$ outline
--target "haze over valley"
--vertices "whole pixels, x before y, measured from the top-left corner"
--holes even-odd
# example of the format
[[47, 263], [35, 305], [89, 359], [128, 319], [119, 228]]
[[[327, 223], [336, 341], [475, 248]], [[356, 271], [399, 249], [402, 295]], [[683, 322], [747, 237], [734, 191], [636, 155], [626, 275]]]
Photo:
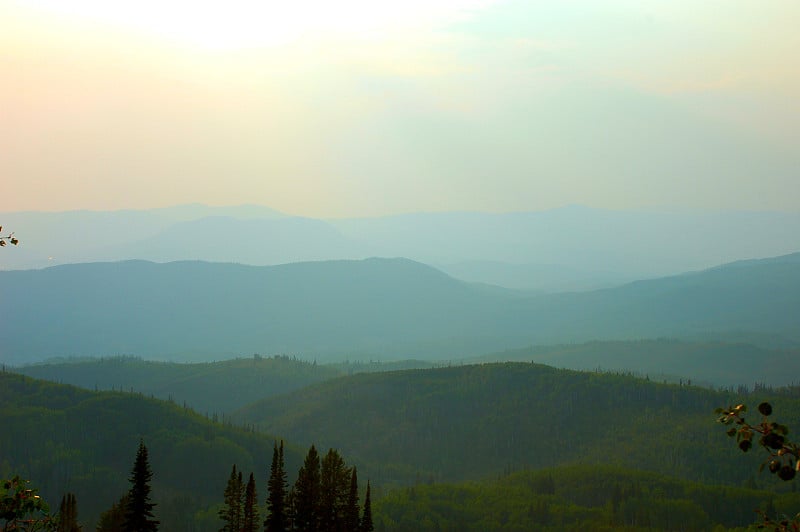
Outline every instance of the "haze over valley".
[[0, 523], [0, 530], [251, 532], [731, 531], [800, 529], [800, 89], [797, 1], [632, 2], [625, 0], [491, 0], [230, 2], [9, 0], [0, 2]]

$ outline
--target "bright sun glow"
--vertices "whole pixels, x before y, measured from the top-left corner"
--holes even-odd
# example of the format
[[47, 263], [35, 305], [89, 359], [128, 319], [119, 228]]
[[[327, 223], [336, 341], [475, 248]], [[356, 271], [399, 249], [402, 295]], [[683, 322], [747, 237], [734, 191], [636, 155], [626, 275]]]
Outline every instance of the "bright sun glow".
[[176, 42], [202, 48], [219, 49], [270, 46], [286, 44], [306, 38], [316, 39], [340, 36], [368, 38], [397, 29], [422, 26], [464, 10], [487, 3], [473, 0], [405, 0], [401, 2], [373, 0], [341, 0], [334, 2], [323, 0], [263, 1], [244, 0], [212, 1], [154, 0], [122, 1], [94, 0], [27, 0], [20, 4], [64, 15], [150, 34]]

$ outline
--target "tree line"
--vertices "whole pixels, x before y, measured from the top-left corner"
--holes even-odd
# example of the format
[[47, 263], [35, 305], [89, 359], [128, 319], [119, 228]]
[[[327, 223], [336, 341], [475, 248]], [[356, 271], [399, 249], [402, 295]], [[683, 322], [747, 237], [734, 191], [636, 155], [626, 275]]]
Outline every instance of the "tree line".
[[[266, 513], [264, 521], [260, 521], [260, 508], [254, 474], [250, 472], [248, 480], [244, 482], [243, 473], [234, 463], [223, 494], [224, 502], [217, 515], [224, 524], [219, 532], [257, 532], [263, 528], [264, 532], [372, 532], [374, 528], [372, 519], [370, 486], [367, 482], [363, 511], [359, 504], [359, 492], [356, 466], [348, 467], [338, 451], [331, 449], [321, 459], [314, 445], [310, 447], [294, 485], [289, 489], [284, 458], [284, 443], [274, 443], [269, 479], [267, 484]], [[155, 504], [150, 499], [152, 472], [149, 465], [147, 448], [141, 441], [129, 480], [132, 487], [112, 507], [101, 515], [97, 528], [97, 532], [156, 532], [160, 523], [153, 515]], [[78, 517], [73, 496], [67, 504], [72, 505], [68, 515]]]
[[338, 451], [331, 449], [321, 458], [315, 446], [311, 446], [299, 471], [295, 484], [289, 488], [284, 460], [284, 446], [282, 440], [279, 446], [275, 441], [269, 479], [267, 484], [266, 515], [263, 523], [259, 523], [259, 507], [254, 476], [251, 471], [246, 485], [243, 480], [243, 476], [234, 463], [224, 493], [224, 503], [218, 514], [224, 525], [220, 532], [257, 532], [263, 524], [264, 532], [373, 532], [370, 486], [368, 481], [362, 510], [359, 504], [359, 492], [356, 466], [348, 467]]

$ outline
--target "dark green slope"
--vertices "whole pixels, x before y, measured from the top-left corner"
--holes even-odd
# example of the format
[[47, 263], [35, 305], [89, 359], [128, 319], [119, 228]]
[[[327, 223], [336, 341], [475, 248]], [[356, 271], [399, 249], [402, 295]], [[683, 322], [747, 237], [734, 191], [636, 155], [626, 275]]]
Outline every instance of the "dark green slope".
[[[227, 413], [264, 398], [285, 393], [322, 381], [354, 373], [430, 368], [433, 363], [413, 360], [393, 362], [356, 362], [329, 364], [313, 364], [284, 356], [264, 357], [257, 356], [206, 363], [182, 363], [147, 361], [132, 357], [118, 357], [56, 361], [20, 367], [14, 370], [30, 376], [95, 390], [135, 391], [187, 405], [201, 413]], [[785, 385], [798, 382], [800, 371], [800, 352], [796, 350], [769, 350], [746, 344], [684, 342], [664, 339], [622, 342], [605, 342], [533, 347], [494, 353], [463, 361], [463, 363], [515, 361], [531, 361], [568, 369], [626, 371], [648, 376], [653, 380], [736, 387], [758, 383]]]
[[[625, 376], [559, 370], [535, 364], [506, 363], [360, 375], [328, 381], [282, 396], [263, 400], [235, 414], [237, 419], [255, 423], [262, 429], [299, 441], [315, 441], [341, 449], [345, 454], [381, 472], [383, 482], [404, 481], [413, 478], [444, 480], [478, 479], [509, 469], [536, 468], [569, 463], [612, 464], [673, 474], [685, 478], [708, 481], [743, 482], [757, 467], [751, 454], [743, 459], [715, 422], [713, 408], [742, 399], [702, 388], [660, 384]], [[800, 426], [800, 400], [779, 399], [775, 408], [790, 426]]]
[[[67, 490], [76, 493], [80, 519], [89, 531], [99, 513], [109, 508], [130, 486], [127, 482], [140, 438], [144, 440], [150, 452], [150, 463], [154, 474], [152, 495], [157, 505], [155, 512], [166, 530], [188, 530], [196, 524], [203, 530], [213, 530], [219, 526], [215, 519], [197, 521], [195, 513], [220, 502], [226, 479], [234, 462], [246, 474], [253, 470], [259, 483], [260, 494], [266, 496], [266, 482], [272, 455], [273, 438], [216, 423], [174, 404], [127, 393], [86, 391], [70, 386], [54, 384], [3, 371], [0, 379], [0, 478], [16, 473], [30, 480], [52, 504], [56, 504]], [[288, 472], [296, 472], [302, 462], [302, 452], [289, 446], [286, 457]]]
[[777, 493], [752, 489], [704, 485], [657, 474], [604, 466], [564, 466], [537, 472], [521, 472], [493, 480], [455, 484], [418, 485], [393, 491], [377, 501], [374, 508], [377, 528], [388, 531], [437, 531], [448, 530], [468, 532], [511, 531], [615, 530], [640, 531], [665, 530], [724, 530], [730, 527], [744, 527], [759, 520], [755, 509], [773, 508], [772, 519], [778, 514], [793, 515], [800, 506], [800, 494], [792, 492]]
[[342, 375], [340, 368], [293, 360], [288, 357], [254, 357], [206, 363], [175, 363], [146, 361], [131, 357], [118, 357], [39, 364], [21, 367], [17, 371], [33, 377], [80, 386], [84, 388], [98, 390], [131, 390], [164, 399], [171, 399], [179, 404], [186, 404], [201, 413], [228, 412], [268, 396], [284, 393], [324, 380]]

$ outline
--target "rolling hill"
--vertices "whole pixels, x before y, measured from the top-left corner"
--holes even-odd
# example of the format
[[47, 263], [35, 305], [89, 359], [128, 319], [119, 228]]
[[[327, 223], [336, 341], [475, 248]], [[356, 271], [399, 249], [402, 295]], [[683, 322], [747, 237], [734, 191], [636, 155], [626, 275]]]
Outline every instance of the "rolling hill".
[[800, 349], [769, 349], [745, 343], [711, 342], [692, 342], [667, 339], [656, 339], [622, 342], [614, 341], [546, 346], [538, 346], [489, 354], [465, 360], [465, 363], [512, 361], [529, 361], [567, 369], [630, 372], [656, 380], [664, 380], [675, 383], [688, 381], [699, 385], [733, 387], [744, 385], [766, 384], [773, 386], [786, 386], [800, 384]]
[[[694, 387], [663, 384], [628, 376], [569, 371], [528, 363], [506, 363], [356, 375], [320, 383], [285, 395], [264, 399], [236, 413], [234, 418], [296, 441], [318, 441], [341, 450], [376, 473], [383, 483], [406, 482], [411, 478], [441, 482], [481, 479], [502, 472], [570, 464], [612, 464], [707, 482], [740, 483], [753, 476], [762, 456], [742, 455], [725, 436], [723, 427], [715, 424], [714, 408], [740, 402], [760, 402], [770, 396], [765, 390], [752, 398]], [[776, 415], [791, 427], [800, 425], [800, 398], [780, 397], [774, 400]], [[770, 485], [781, 482], [765, 474], [757, 480]]]
[[[743, 524], [753, 520], [752, 505], [773, 501], [778, 508], [795, 508], [797, 497], [767, 473], [753, 478], [761, 457], [740, 454], [707, 409], [742, 397], [689, 387], [663, 385], [623, 376], [573, 372], [528, 364], [497, 364], [355, 375], [339, 378], [258, 403], [240, 413], [237, 422], [252, 418], [300, 438], [309, 437], [322, 450], [337, 440], [349, 463], [358, 465], [359, 477], [372, 479], [375, 522], [390, 530], [443, 528], [496, 530], [525, 529], [532, 522], [551, 525], [553, 530], [616, 522], [662, 528], [665, 519], [704, 524]], [[217, 530], [216, 512], [231, 464], [256, 475], [262, 500], [273, 440], [270, 435], [212, 421], [174, 403], [125, 392], [92, 392], [2, 371], [0, 375], [0, 477], [18, 473], [31, 480], [52, 503], [68, 490], [77, 495], [80, 521], [90, 529], [97, 516], [128, 489], [127, 478], [138, 441], [143, 438], [150, 452], [156, 515], [165, 530]], [[764, 393], [746, 398], [748, 402], [771, 399], [778, 420], [797, 427], [800, 403], [786, 395]], [[289, 444], [286, 457], [290, 483], [304, 456], [300, 448]], [[455, 479], [473, 479], [464, 485], [441, 484]], [[744, 481], [751, 490], [731, 487]], [[651, 473], [668, 470], [671, 478]]]
[[0, 337], [0, 358], [7, 363], [29, 362], [54, 356], [131, 354], [150, 357], [208, 360], [253, 353], [343, 353], [351, 359], [396, 345], [417, 345], [423, 342], [450, 341], [456, 343], [470, 337], [488, 309], [507, 299], [500, 292], [459, 282], [434, 269], [408, 260], [373, 259], [364, 261], [337, 261], [264, 267], [194, 262], [158, 264], [139, 261], [70, 265], [40, 270], [0, 272], [0, 315], [4, 316]]
[[[92, 392], [65, 385], [54, 384], [7, 372], [0, 372], [0, 476], [18, 474], [32, 482], [54, 506], [65, 492], [72, 491], [77, 497], [80, 521], [89, 529], [102, 511], [107, 510], [130, 486], [127, 481], [140, 438], [147, 444], [153, 474], [152, 495], [157, 504], [156, 513], [164, 530], [216, 530], [219, 526], [215, 511], [205, 512], [220, 502], [227, 478], [233, 463], [246, 474], [253, 471], [264, 494], [272, 455], [273, 437], [215, 422], [173, 403], [122, 392]], [[304, 455], [300, 448], [290, 445], [286, 449], [287, 470], [293, 475], [298, 470]]]
[[533, 347], [499, 352], [445, 363], [410, 360], [393, 362], [357, 361], [317, 364], [285, 356], [263, 357], [257, 354], [250, 357], [199, 363], [149, 361], [129, 356], [57, 360], [17, 367], [15, 371], [33, 377], [82, 387], [86, 389], [134, 391], [187, 405], [201, 413], [229, 413], [258, 400], [300, 389], [315, 383], [357, 373], [429, 368], [443, 365], [514, 361], [535, 362], [566, 369], [631, 373], [660, 382], [687, 383], [704, 386], [737, 388], [758, 385], [782, 386], [797, 384], [800, 371], [800, 353], [796, 350], [771, 350], [747, 344], [712, 342], [692, 342], [659, 339], [621, 342], [597, 342]]
[[176, 363], [147, 361], [131, 357], [117, 357], [94, 359], [80, 359], [31, 365], [17, 368], [18, 372], [36, 378], [83, 387], [87, 389], [133, 391], [184, 404], [201, 413], [226, 413], [268, 396], [289, 392], [310, 384], [342, 375], [344, 370], [334, 366], [320, 365], [294, 360], [287, 357], [263, 357], [256, 355], [252, 357], [205, 363]]
[[367, 359], [372, 357], [445, 359], [462, 358], [525, 345], [667, 337], [750, 340], [761, 344], [765, 338], [774, 346], [797, 345], [800, 320], [800, 254], [721, 267], [694, 273], [633, 283], [605, 290], [526, 297], [517, 292], [462, 282], [428, 266], [404, 259], [378, 259], [301, 263], [270, 267], [198, 262], [152, 263], [140, 261], [67, 265], [40, 270], [0, 272], [0, 361], [11, 364], [33, 362], [56, 356], [104, 356], [127, 354], [151, 358], [194, 360], [224, 359], [250, 353], [277, 354], [303, 353], [304, 357]]

